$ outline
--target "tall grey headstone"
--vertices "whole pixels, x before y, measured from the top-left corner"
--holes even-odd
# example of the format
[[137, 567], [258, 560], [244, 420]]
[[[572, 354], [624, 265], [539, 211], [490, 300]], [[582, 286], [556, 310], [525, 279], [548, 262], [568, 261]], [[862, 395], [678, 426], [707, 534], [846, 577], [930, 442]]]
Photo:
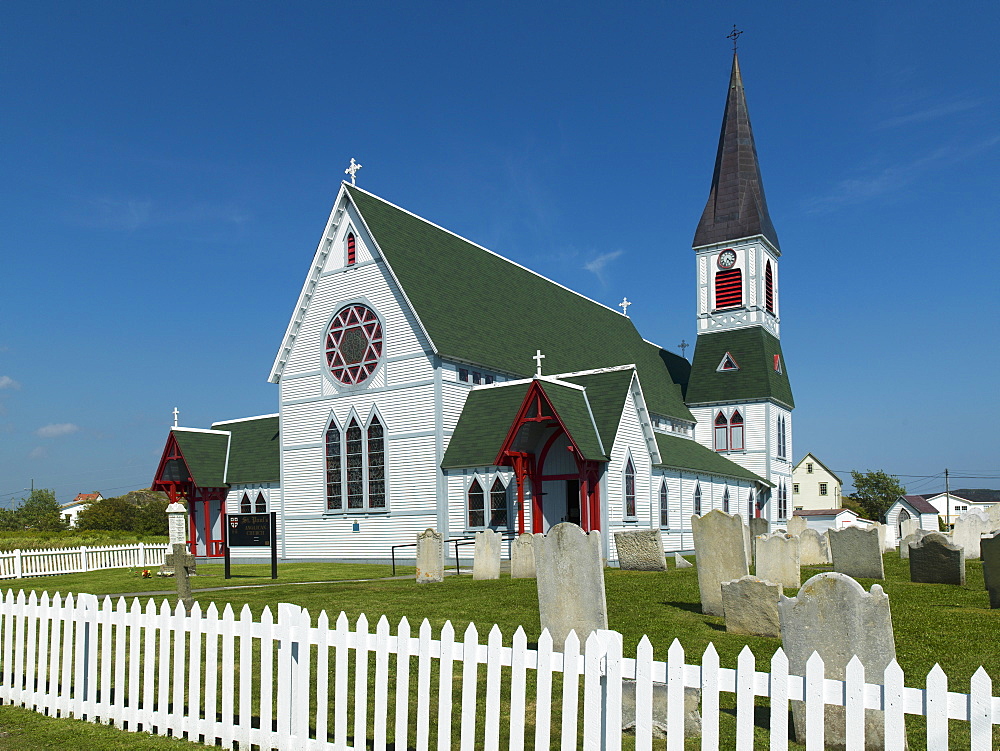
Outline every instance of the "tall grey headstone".
[[416, 576], [416, 583], [435, 583], [442, 582], [444, 578], [444, 540], [443, 535], [428, 527], [424, 532], [417, 535]]
[[[175, 501], [167, 506], [165, 510], [168, 521], [169, 550], [173, 551], [173, 546], [178, 544], [186, 546], [188, 525], [188, 515], [186, 507], [182, 504]], [[158, 568], [157, 576], [175, 576], [174, 566], [168, 564], [165, 557], [164, 563]], [[187, 575], [196, 575], [196, 563], [192, 562]]]
[[536, 570], [534, 554], [534, 545], [533, 536], [529, 533], [523, 533], [512, 542], [511, 565], [511, 578], [536, 578]]
[[888, 528], [883, 524], [879, 522], [875, 522], [872, 526], [877, 530], [880, 548], [883, 553], [887, 550], [888, 540]]
[[980, 542], [984, 534], [990, 534], [993, 530], [986, 514], [977, 509], [962, 514], [955, 522], [952, 532], [952, 542], [964, 548], [966, 560], [978, 560], [980, 556]]
[[904, 538], [915, 533], [918, 528], [919, 530], [919, 519], [913, 518], [908, 518], [900, 523], [900, 539]]
[[800, 536], [804, 530], [808, 528], [806, 517], [797, 516], [793, 516], [787, 520], [786, 529], [789, 534]]
[[[806, 662], [815, 650], [824, 662], [825, 678], [845, 680], [846, 667], [855, 654], [864, 665], [866, 682], [882, 684], [885, 667], [895, 658], [894, 637], [888, 597], [877, 583], [868, 593], [853, 579], [841, 573], [821, 573], [809, 579], [794, 598], [781, 597], [778, 607], [782, 637], [782, 646], [788, 658], [790, 674], [805, 675]], [[845, 730], [845, 707], [827, 706], [825, 710], [825, 748], [844, 748], [846, 743]], [[884, 718], [880, 710], [865, 710], [865, 749], [884, 749]], [[806, 715], [804, 702], [794, 701], [792, 707], [796, 739], [801, 743], [805, 742]]]
[[769, 530], [769, 523], [767, 519], [760, 517], [755, 517], [750, 519], [748, 525], [749, 529], [750, 549], [750, 559], [752, 564], [756, 559], [756, 543], [757, 537], [768, 534]]
[[964, 585], [966, 580], [966, 569], [963, 547], [951, 544], [946, 536], [938, 532], [931, 532], [915, 543], [910, 544], [909, 566], [911, 582], [920, 583], [934, 583]]
[[690, 568], [694, 565], [678, 553], [674, 553], [675, 568], [679, 569], [684, 568]]
[[908, 559], [910, 554], [910, 545], [917, 542], [927, 535], [932, 533], [930, 531], [918, 529], [915, 532], [903, 538], [900, 542], [899, 551], [899, 555], [901, 559]]
[[574, 630], [583, 644], [593, 630], [607, 630], [607, 612], [600, 531], [585, 533], [577, 524], [566, 522], [553, 526], [546, 535], [534, 534], [534, 543], [537, 587], [541, 628], [550, 630], [554, 649], [560, 651], [570, 630]]
[[796, 589], [801, 585], [800, 566], [800, 537], [777, 533], [757, 538], [755, 570], [756, 577], [792, 589]]
[[873, 527], [865, 529], [855, 526], [849, 526], [839, 529], [831, 529], [827, 531], [834, 571], [856, 578], [884, 579], [884, 571], [881, 546], [878, 529]]
[[806, 529], [799, 535], [800, 555], [800, 564], [813, 566], [830, 564], [831, 560], [828, 540], [826, 535], [814, 529]]
[[987, 508], [985, 512], [990, 524], [992, 531], [1000, 530], [1000, 502]]
[[703, 516], [692, 516], [692, 525], [702, 610], [706, 615], [724, 616], [721, 589], [722, 582], [740, 578], [749, 574], [743, 521], [739, 515], [731, 515], [716, 509]]
[[989, 594], [990, 606], [994, 610], [1000, 608], [1000, 534], [989, 537], [983, 538], [981, 542], [982, 567], [985, 586]]
[[614, 536], [615, 544], [618, 555], [619, 567], [624, 570], [659, 571], [666, 571], [666, 559], [661, 535], [659, 529], [640, 529], [615, 532]]
[[746, 576], [739, 579], [723, 583], [721, 587], [727, 632], [768, 637], [780, 637], [780, 626], [778, 612], [778, 603], [783, 590], [781, 586], [756, 576]]
[[174, 543], [171, 548], [172, 552], [165, 557], [165, 563], [173, 568], [178, 596], [178, 601], [183, 604], [189, 614], [195, 605], [190, 584], [189, 575], [195, 564], [195, 557], [188, 552], [186, 544], [182, 543]]
[[484, 530], [475, 534], [473, 574], [473, 580], [488, 580], [500, 578], [501, 543], [502, 535], [494, 530]]

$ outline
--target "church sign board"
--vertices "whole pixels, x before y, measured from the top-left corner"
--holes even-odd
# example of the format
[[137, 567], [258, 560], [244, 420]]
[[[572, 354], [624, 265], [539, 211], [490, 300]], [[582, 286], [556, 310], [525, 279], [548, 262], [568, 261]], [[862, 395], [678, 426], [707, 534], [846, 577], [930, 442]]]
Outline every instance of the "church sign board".
[[224, 532], [224, 549], [225, 579], [231, 578], [230, 571], [230, 548], [235, 547], [269, 547], [271, 552], [271, 579], [277, 579], [276, 512], [260, 514], [225, 514], [223, 526]]

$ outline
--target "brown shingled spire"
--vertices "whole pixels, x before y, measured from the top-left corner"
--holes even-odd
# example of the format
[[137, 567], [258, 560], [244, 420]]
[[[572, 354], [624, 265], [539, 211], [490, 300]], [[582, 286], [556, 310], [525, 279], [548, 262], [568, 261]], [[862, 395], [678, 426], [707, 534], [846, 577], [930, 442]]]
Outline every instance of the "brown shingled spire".
[[766, 237], [775, 247], [779, 248], [777, 236], [768, 213], [738, 60], [734, 52], [732, 71], [709, 198], [695, 234], [693, 246], [697, 247], [759, 235]]

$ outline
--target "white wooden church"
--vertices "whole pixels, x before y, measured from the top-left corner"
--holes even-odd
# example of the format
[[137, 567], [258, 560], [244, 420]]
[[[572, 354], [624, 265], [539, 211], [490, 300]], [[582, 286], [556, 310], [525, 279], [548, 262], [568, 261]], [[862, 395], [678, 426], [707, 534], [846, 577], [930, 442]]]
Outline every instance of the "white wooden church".
[[[278, 413], [217, 423], [209, 429], [172, 428], [153, 485], [189, 505], [192, 552], [210, 557], [222, 554], [221, 513], [277, 511], [282, 557], [385, 560], [394, 544], [415, 542], [416, 533], [433, 526], [448, 538], [468, 536], [480, 529], [539, 532], [567, 519], [601, 533], [608, 561], [616, 561], [613, 532], [631, 528], [659, 528], [667, 550], [692, 549], [690, 517], [716, 508], [781, 524], [789, 514], [793, 400], [780, 344], [779, 243], [767, 210], [738, 61], [735, 54], [710, 194], [694, 238], [698, 338], [692, 362], [644, 339], [628, 316], [579, 294], [352, 184], [343, 183], [310, 264], [268, 379], [279, 387]], [[512, 308], [520, 311], [517, 329], [502, 325]], [[471, 286], [468, 280], [485, 278], [493, 284]]]

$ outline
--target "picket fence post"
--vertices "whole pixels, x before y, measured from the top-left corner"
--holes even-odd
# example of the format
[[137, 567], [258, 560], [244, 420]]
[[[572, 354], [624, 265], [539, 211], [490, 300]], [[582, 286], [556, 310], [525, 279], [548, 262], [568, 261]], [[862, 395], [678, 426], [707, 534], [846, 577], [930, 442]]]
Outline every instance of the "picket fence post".
[[15, 554], [14, 559], [14, 572], [15, 578], [23, 578], [23, 569], [22, 552], [19, 548], [14, 551]]
[[145, 545], [143, 542], [138, 542], [138, 568], [145, 568], [146, 564]]
[[80, 559], [82, 568], [81, 571], [84, 572], [88, 572], [89, 570], [88, 550], [86, 546], [81, 546], [80, 551]]

